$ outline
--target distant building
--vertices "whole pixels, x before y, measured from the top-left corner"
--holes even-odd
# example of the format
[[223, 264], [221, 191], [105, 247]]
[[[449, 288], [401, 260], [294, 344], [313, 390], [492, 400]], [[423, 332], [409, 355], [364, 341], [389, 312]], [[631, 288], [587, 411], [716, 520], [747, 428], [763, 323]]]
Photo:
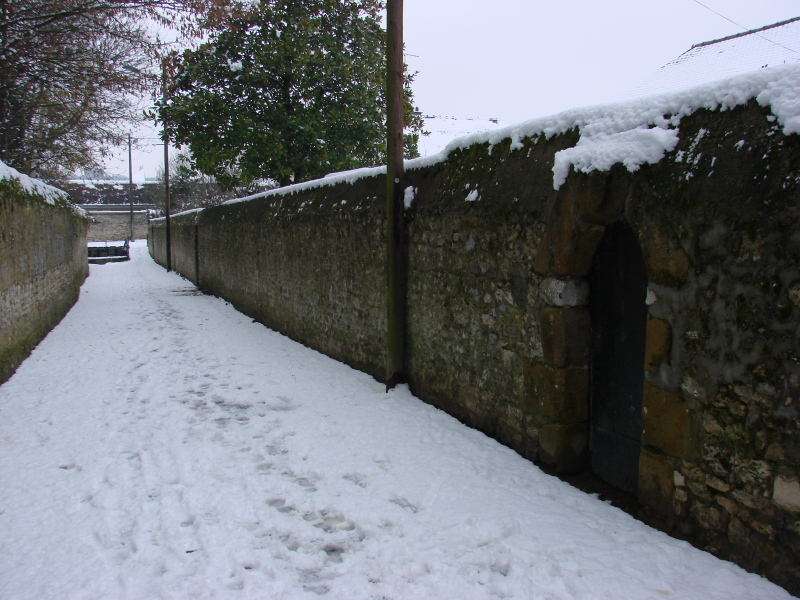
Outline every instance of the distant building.
[[697, 85], [742, 74], [764, 68], [800, 62], [800, 16], [795, 18], [720, 39], [698, 43], [623, 94], [619, 99], [628, 99], [690, 88]]

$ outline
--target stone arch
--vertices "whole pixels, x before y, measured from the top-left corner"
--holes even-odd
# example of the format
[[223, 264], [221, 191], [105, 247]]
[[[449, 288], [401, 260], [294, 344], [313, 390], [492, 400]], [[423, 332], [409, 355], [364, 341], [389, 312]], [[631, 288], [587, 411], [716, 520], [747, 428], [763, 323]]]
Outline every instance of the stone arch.
[[[591, 356], [591, 321], [589, 311], [589, 277], [596, 251], [609, 226], [629, 217], [630, 230], [641, 249], [646, 277], [651, 284], [664, 287], [680, 287], [691, 269], [691, 261], [673, 231], [664, 229], [666, 223], [642, 210], [640, 199], [633, 203], [635, 177], [618, 164], [610, 172], [572, 173], [559, 191], [535, 257], [533, 270], [539, 278], [542, 303], [539, 314], [539, 326], [542, 344], [542, 357], [525, 365], [525, 405], [538, 427], [539, 439], [538, 458], [559, 472], [584, 471], [590, 462], [590, 436], [589, 375]], [[676, 392], [659, 382], [658, 371], [670, 361], [672, 330], [669, 323], [652, 317], [645, 307], [645, 346], [642, 370], [643, 377], [641, 451], [638, 468], [638, 491], [641, 501], [664, 510], [671, 501], [673, 459], [692, 455], [696, 444], [694, 416]]]

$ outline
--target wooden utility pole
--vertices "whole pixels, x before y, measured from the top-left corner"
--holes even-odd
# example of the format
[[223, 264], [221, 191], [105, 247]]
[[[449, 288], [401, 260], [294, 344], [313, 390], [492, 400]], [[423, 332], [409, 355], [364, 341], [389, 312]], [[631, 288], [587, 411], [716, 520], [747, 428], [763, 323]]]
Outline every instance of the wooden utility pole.
[[134, 241], [134, 217], [133, 194], [132, 165], [132, 152], [131, 148], [132, 142], [130, 133], [128, 136], [128, 149], [129, 171], [129, 183], [128, 194], [130, 206], [130, 231], [129, 240]]
[[403, 74], [403, 0], [387, 0], [387, 209], [387, 333], [387, 391], [405, 380], [406, 295], [407, 283], [404, 202], [404, 171], [403, 116], [404, 97]]
[[166, 240], [166, 253], [167, 271], [171, 271], [171, 239], [170, 216], [171, 209], [170, 194], [169, 165], [168, 134], [165, 126], [164, 133], [164, 168], [165, 194]]
[[[166, 232], [166, 267], [168, 272], [172, 270], [171, 265], [171, 238], [170, 215], [171, 211], [170, 192], [169, 169], [169, 153], [168, 148], [169, 140], [168, 131], [165, 123], [163, 129], [164, 157], [165, 204]], [[167, 67], [166, 62], [162, 62], [162, 81], [163, 89], [162, 93], [165, 101], [167, 96]]]

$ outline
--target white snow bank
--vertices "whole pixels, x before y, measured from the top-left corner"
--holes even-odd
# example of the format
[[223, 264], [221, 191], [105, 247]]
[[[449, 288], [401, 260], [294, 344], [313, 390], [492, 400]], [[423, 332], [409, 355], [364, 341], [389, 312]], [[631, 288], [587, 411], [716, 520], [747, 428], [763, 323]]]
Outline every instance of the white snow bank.
[[[571, 165], [584, 172], [595, 170], [608, 170], [613, 164], [622, 163], [632, 172], [644, 164], [658, 162], [666, 153], [674, 149], [679, 139], [677, 129], [681, 119], [699, 109], [728, 110], [754, 99], [761, 105], [770, 107], [786, 135], [800, 132], [800, 64], [791, 64], [752, 72], [678, 91], [639, 98], [633, 100], [572, 109], [553, 115], [534, 119], [504, 128], [486, 131], [455, 139], [440, 153], [404, 162], [406, 170], [418, 169], [444, 162], [452, 152], [478, 144], [489, 143], [490, 147], [510, 138], [512, 151], [523, 148], [522, 139], [543, 135], [549, 138], [577, 128], [581, 138], [575, 147], [558, 153], [554, 162], [554, 188], [558, 189], [565, 179]], [[226, 202], [230, 204], [276, 195], [290, 195], [301, 191], [356, 181], [385, 174], [385, 166], [330, 174], [324, 178], [267, 191]]]

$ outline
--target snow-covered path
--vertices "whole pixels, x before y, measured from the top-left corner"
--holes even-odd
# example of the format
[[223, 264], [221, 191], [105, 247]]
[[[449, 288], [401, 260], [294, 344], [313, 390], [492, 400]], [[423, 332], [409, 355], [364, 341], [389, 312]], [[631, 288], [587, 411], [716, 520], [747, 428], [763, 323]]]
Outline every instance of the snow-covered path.
[[385, 599], [632, 599], [695, 598], [699, 600], [790, 598], [782, 589], [641, 524], [620, 511], [545, 474], [509, 450], [399, 389], [387, 394], [378, 382], [252, 322], [220, 299], [199, 295], [190, 283], [152, 263], [143, 243], [134, 243], [131, 262], [93, 266], [78, 303], [0, 391], [0, 599], [88, 598]]

